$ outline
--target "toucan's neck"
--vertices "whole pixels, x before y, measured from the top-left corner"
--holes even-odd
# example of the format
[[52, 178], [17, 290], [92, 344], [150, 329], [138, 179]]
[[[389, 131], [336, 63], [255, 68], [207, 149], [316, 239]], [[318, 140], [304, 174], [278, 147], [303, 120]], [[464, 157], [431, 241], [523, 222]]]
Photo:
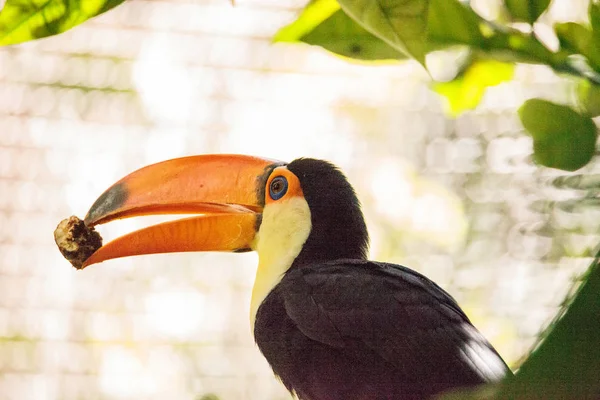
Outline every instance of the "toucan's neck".
[[304, 196], [310, 208], [312, 229], [299, 254], [294, 261], [292, 267], [297, 267], [318, 262], [331, 261], [341, 259], [366, 259], [369, 241], [367, 229], [357, 196], [354, 190], [344, 175], [332, 165], [323, 161], [311, 159], [298, 159], [287, 165], [289, 170], [296, 174], [300, 180]]
[[259, 307], [270, 292], [280, 281], [301, 251], [311, 232], [311, 215], [307, 202], [302, 198], [296, 197], [281, 203], [273, 203], [264, 208], [262, 216], [262, 222], [252, 247], [258, 252], [259, 262], [252, 294], [250, 316], [252, 328], [254, 327], [254, 321]]
[[305, 265], [342, 259], [367, 259], [368, 236], [362, 215], [358, 209], [356, 211], [358, 215], [349, 216], [346, 220], [337, 220], [333, 218], [327, 221], [316, 221], [313, 212], [313, 220], [311, 232], [302, 249], [294, 261], [291, 267], [301, 267]]

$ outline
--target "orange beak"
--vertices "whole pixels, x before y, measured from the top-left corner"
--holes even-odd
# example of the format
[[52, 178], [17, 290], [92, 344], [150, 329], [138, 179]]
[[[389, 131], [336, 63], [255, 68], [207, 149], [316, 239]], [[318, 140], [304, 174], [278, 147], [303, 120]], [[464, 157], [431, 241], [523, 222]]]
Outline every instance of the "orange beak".
[[94, 203], [85, 217], [85, 224], [90, 227], [117, 219], [156, 214], [198, 214], [198, 216], [158, 224], [124, 235], [101, 247], [86, 260], [83, 267], [114, 258], [146, 254], [198, 251], [249, 251], [254, 238], [264, 203], [263, 187], [267, 176], [274, 166], [283, 164], [277, 161], [241, 155], [200, 155], [169, 160], [142, 168], [125, 177], [105, 191]]

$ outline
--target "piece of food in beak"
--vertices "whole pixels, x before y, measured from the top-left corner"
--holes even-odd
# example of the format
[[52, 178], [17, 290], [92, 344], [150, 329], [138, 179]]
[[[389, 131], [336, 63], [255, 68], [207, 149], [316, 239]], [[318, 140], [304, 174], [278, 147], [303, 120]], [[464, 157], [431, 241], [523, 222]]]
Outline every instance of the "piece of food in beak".
[[85, 226], [85, 222], [74, 215], [61, 221], [58, 225], [54, 232], [55, 241], [62, 255], [77, 269], [82, 269], [85, 260], [86, 260], [102, 246], [102, 238], [98, 232], [92, 227]]

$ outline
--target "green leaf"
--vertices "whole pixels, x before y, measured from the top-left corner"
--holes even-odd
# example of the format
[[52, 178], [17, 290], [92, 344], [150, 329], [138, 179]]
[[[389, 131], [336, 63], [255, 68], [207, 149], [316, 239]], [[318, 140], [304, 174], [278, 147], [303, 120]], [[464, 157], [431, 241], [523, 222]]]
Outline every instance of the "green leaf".
[[313, 0], [304, 8], [300, 15], [295, 21], [279, 30], [275, 35], [273, 39], [274, 42], [294, 42], [298, 41], [304, 36], [312, 31], [335, 13], [340, 10], [340, 6], [337, 0]]
[[341, 10], [338, 10], [310, 32], [302, 36], [299, 40], [305, 43], [313, 45], [318, 45], [332, 52], [344, 56], [364, 60], [386, 60], [393, 59], [398, 60], [407, 59], [406, 55], [400, 52], [372, 34], [360, 26]]
[[582, 54], [586, 52], [591, 39], [591, 33], [588, 28], [580, 24], [572, 22], [565, 23], [558, 23], [554, 25], [554, 28], [560, 43], [561, 48], [563, 49]]
[[305, 8], [295, 21], [279, 30], [274, 37], [274, 42], [301, 42], [321, 47], [336, 54], [362, 60], [388, 60], [393, 59], [400, 60], [408, 58], [405, 54], [395, 49], [366, 30], [340, 9], [339, 3], [335, 0], [312, 0]]
[[552, 0], [505, 0], [505, 6], [513, 20], [518, 21], [523, 21], [532, 24], [539, 18], [548, 7]]
[[[280, 30], [274, 37], [275, 42], [303, 42], [308, 44], [320, 46], [334, 53], [355, 59], [370, 60], [406, 59], [407, 55], [393, 47], [365, 29], [339, 8], [339, 4], [333, 0], [313, 0], [303, 11], [297, 20]], [[458, 44], [468, 44], [480, 46], [485, 40], [480, 30], [479, 25], [483, 20], [469, 8], [456, 0], [431, 0], [428, 16], [426, 38], [426, 52]]]
[[484, 54], [491, 58], [501, 61], [552, 65], [556, 55], [542, 44], [537, 38], [530, 34], [526, 34], [510, 29], [505, 30], [496, 30], [487, 38], [485, 48], [482, 49]]
[[594, 37], [596, 40], [600, 39], [600, 2], [597, 0], [591, 0], [589, 6], [588, 12], [591, 26], [594, 33]]
[[483, 19], [470, 8], [456, 0], [430, 0], [427, 30], [427, 37], [430, 42], [453, 44], [461, 44], [472, 45], [478, 47], [482, 46], [485, 40], [480, 28]]
[[368, 31], [374, 34], [398, 50], [411, 56], [423, 65], [427, 48], [426, 36], [429, 0], [339, 0], [342, 9]]
[[467, 110], [474, 109], [480, 102], [487, 88], [512, 79], [514, 72], [514, 64], [500, 62], [489, 60], [477, 60], [467, 68], [453, 80], [449, 82], [439, 83], [434, 84], [434, 90], [447, 98], [449, 107], [449, 112], [452, 116], [456, 116]]
[[580, 54], [586, 57], [590, 65], [591, 66], [598, 71], [600, 71], [600, 48], [591, 30], [587, 27], [577, 23], [569, 22], [565, 23], [559, 23], [555, 24], [554, 28], [560, 43], [561, 49]]
[[123, 0], [8, 0], [0, 13], [0, 45], [10, 45], [54, 35], [61, 33], [91, 18], [107, 11], [123, 2]]
[[537, 163], [548, 167], [571, 171], [576, 170], [586, 165], [592, 158], [595, 152], [597, 133], [596, 127], [591, 118], [579, 114], [568, 106], [560, 105], [539, 99], [532, 99], [525, 102], [519, 110], [519, 116], [524, 127], [531, 135], [534, 143], [534, 159]]
[[600, 281], [600, 261], [597, 255], [583, 278], [581, 284], [573, 297], [566, 302], [556, 319], [546, 330], [542, 341], [522, 365], [514, 378], [508, 381], [497, 395], [498, 399], [520, 399], [531, 398], [552, 400], [557, 399], [597, 399], [600, 392], [600, 380], [597, 375], [600, 370]]
[[591, 37], [590, 50], [588, 58], [593, 58], [590, 62], [593, 66], [596, 71], [600, 73], [600, 3], [596, 0], [591, 0], [589, 7], [589, 17], [592, 30]]
[[593, 117], [600, 116], [600, 86], [592, 83], [585, 79], [579, 81], [577, 88], [577, 98], [579, 107], [581, 112], [588, 116]]

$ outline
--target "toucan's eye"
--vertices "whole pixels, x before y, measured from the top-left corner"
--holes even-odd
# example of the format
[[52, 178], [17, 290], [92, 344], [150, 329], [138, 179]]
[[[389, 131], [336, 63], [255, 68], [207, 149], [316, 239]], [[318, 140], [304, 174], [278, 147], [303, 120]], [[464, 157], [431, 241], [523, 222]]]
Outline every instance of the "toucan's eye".
[[288, 189], [288, 182], [286, 178], [282, 176], [277, 176], [272, 180], [270, 184], [269, 191], [270, 196], [273, 200], [277, 200], [283, 197], [286, 193]]

